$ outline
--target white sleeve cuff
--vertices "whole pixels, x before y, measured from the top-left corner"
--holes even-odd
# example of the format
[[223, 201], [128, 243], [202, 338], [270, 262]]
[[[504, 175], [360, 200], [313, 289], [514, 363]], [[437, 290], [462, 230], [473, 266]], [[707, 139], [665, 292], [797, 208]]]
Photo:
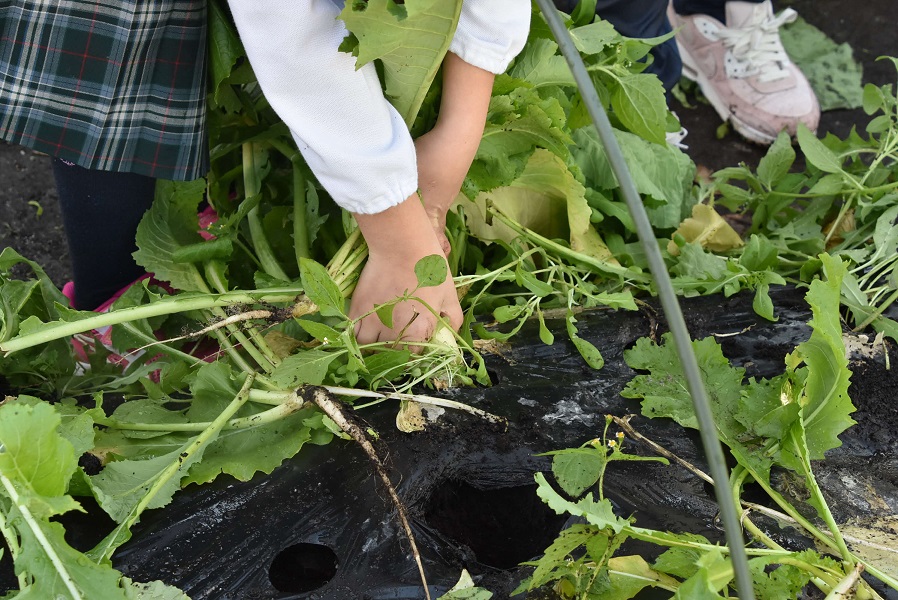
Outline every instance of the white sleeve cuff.
[[464, 0], [458, 26], [449, 50], [467, 63], [496, 74], [503, 73], [513, 59], [522, 49], [526, 42], [529, 31], [531, 11], [531, 4], [529, 0]]

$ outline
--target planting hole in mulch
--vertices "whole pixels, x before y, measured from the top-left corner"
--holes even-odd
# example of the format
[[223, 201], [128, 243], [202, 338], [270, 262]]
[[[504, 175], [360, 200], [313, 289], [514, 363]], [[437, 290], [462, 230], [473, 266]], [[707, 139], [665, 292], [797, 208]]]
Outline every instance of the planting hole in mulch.
[[510, 569], [543, 553], [546, 547], [551, 544], [566, 521], [566, 517], [557, 515], [543, 503], [536, 493], [536, 485], [531, 485], [482, 490], [462, 481], [449, 481], [435, 490], [427, 505], [425, 517], [430, 525], [448, 537], [469, 547], [481, 564], [500, 569]]
[[283, 550], [274, 558], [268, 573], [271, 584], [280, 592], [291, 593], [300, 593], [313, 591], [325, 585], [336, 575], [339, 560], [333, 550], [324, 545], [308, 543], [300, 543], [288, 547]]

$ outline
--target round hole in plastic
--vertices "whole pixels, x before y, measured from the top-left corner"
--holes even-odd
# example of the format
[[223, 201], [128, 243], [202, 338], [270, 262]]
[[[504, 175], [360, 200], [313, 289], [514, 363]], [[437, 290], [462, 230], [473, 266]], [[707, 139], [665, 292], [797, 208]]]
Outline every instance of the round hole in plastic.
[[299, 543], [283, 549], [274, 559], [269, 569], [269, 579], [272, 585], [280, 592], [293, 593], [309, 592], [325, 585], [336, 575], [338, 560], [335, 552], [325, 545], [307, 543]]
[[433, 527], [451, 539], [470, 548], [480, 563], [494, 568], [509, 569], [542, 554], [555, 538], [565, 523], [567, 517], [557, 515], [542, 502], [536, 493], [536, 485], [531, 485], [490, 489], [479, 489], [463, 481], [448, 481], [434, 491], [426, 507], [426, 520]]

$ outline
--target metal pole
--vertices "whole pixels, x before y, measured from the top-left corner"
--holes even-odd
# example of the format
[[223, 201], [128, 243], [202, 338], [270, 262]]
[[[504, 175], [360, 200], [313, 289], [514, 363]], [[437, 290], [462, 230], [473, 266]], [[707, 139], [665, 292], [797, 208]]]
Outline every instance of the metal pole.
[[733, 566], [740, 600], [754, 600], [753, 586], [743, 539], [741, 526], [736, 510], [735, 499], [729, 486], [729, 475], [710, 405], [683, 316], [646, 212], [615, 137], [611, 125], [580, 55], [551, 0], [536, 0], [569, 66], [607, 154], [608, 159], [635, 224], [640, 242], [647, 256], [650, 269], [656, 283], [659, 297], [678, 351], [698, 422], [705, 453], [708, 461]]

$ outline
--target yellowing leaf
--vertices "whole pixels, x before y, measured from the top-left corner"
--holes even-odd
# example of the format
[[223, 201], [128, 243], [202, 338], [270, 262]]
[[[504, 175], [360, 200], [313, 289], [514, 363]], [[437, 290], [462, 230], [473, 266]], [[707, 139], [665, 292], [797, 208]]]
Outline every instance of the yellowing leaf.
[[[702, 247], [715, 252], [721, 252], [743, 246], [744, 242], [739, 235], [711, 206], [703, 204], [695, 204], [692, 209], [692, 216], [684, 220], [673, 236], [681, 235], [688, 243], [698, 242]], [[674, 256], [679, 255], [679, 247], [671, 240], [668, 245], [668, 252]]]
[[498, 240], [509, 242], [518, 236], [516, 232], [501, 223], [487, 220], [487, 202], [491, 203], [520, 225], [550, 239], [566, 239], [575, 251], [615, 265], [619, 264], [590, 222], [591, 210], [585, 198], [585, 188], [570, 172], [562, 160], [554, 154], [544, 149], [537, 149], [530, 158], [522, 174], [508, 186], [479, 194], [473, 202], [461, 195], [455, 202], [464, 206], [471, 235], [486, 241]]

